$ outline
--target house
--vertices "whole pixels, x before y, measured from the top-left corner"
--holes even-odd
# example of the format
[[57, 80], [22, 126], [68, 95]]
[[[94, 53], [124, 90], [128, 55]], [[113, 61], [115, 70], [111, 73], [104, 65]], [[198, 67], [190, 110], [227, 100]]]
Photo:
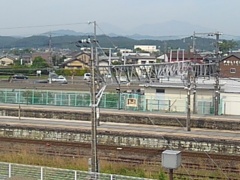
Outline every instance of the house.
[[202, 63], [204, 58], [199, 54], [195, 54], [195, 53], [188, 51], [183, 50], [185, 49], [179, 49], [175, 50], [172, 50], [168, 53], [166, 54], [167, 58], [164, 57], [165, 61], [169, 62], [184, 61], [190, 60], [190, 61], [198, 63]]
[[111, 57], [104, 55], [106, 56], [100, 56], [98, 57], [99, 61], [99, 67], [100, 65], [101, 67], [100, 62], [103, 61], [103, 66], [107, 65], [106, 64], [106, 61], [108, 65], [112, 64], [114, 62], [120, 62], [120, 57], [116, 56], [109, 56]]
[[66, 57], [65, 61], [67, 61], [74, 58], [81, 53], [78, 51], [72, 51], [64, 55]]
[[157, 60], [155, 56], [141, 56], [137, 55], [133, 56], [130, 55], [126, 57], [125, 64], [133, 64], [144, 65], [144, 66], [138, 66], [140, 67], [136, 68], [136, 72], [137, 72], [139, 76], [144, 76], [146, 75], [146, 71], [150, 70], [151, 66], [146, 66], [145, 65], [152, 64], [156, 63]]
[[10, 56], [6, 55], [5, 55], [1, 57], [0, 58], [0, 66], [8, 66], [14, 64], [14, 62], [16, 59]]
[[28, 54], [22, 54], [19, 58], [21, 62], [21, 64], [25, 64], [30, 65], [32, 64], [32, 56], [29, 52]]
[[33, 53], [32, 54], [32, 62], [36, 57], [40, 57], [46, 60], [46, 62], [50, 65], [52, 65], [52, 53], [50, 52], [35, 52]]
[[83, 52], [76, 54], [75, 57], [72, 58], [62, 63], [60, 66], [61, 67], [65, 69], [86, 69], [90, 67], [91, 61], [90, 62], [91, 57], [90, 54]]
[[99, 59], [99, 67], [100, 65], [99, 70], [100, 74], [104, 74], [105, 75], [109, 74], [109, 72], [110, 72], [108, 67], [109, 65], [109, 60], [103, 59]]
[[240, 78], [240, 56], [232, 54], [220, 60], [220, 77], [225, 78]]
[[156, 63], [156, 57], [154, 56], [142, 56], [136, 55], [132, 56], [130, 55], [126, 57], [126, 64], [149, 64]]
[[156, 45], [134, 45], [134, 49], [140, 49], [144, 51], [152, 53], [155, 52], [160, 51], [158, 50]]

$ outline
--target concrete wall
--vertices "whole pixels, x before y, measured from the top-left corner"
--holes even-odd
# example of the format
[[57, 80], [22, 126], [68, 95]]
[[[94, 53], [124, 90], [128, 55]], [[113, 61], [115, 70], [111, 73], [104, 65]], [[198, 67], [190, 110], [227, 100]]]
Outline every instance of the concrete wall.
[[[173, 113], [171, 114], [157, 114], [151, 113], [153, 114], [137, 112], [119, 111], [106, 111], [101, 108], [100, 119], [101, 122], [115, 122], [139, 124], [157, 125], [166, 126], [171, 126], [182, 127], [181, 124], [184, 126], [186, 125], [186, 114]], [[77, 120], [90, 121], [90, 109], [85, 108], [72, 110], [71, 109], [67, 110], [59, 109], [56, 107], [47, 108], [47, 107], [43, 108], [33, 107], [25, 105], [21, 107], [21, 112], [17, 107], [11, 106], [13, 107], [0, 106], [0, 115], [5, 116], [19, 116], [24, 117], [47, 118]], [[240, 130], [240, 121], [236, 121], [236, 119], [231, 119], [231, 117], [221, 118], [216, 117], [212, 116], [197, 116], [191, 115], [191, 127], [196, 128], [218, 129], [225, 130]]]
[[[240, 154], [239, 148], [240, 146], [239, 142], [237, 142], [230, 140], [226, 141], [208, 138], [193, 138], [190, 136], [183, 136], [179, 135], [175, 136], [163, 135], [159, 135], [149, 134], [149, 135], [138, 133], [127, 133], [102, 131], [98, 131], [98, 144], [119, 146], [152, 148], [161, 150], [162, 149], [173, 149], [188, 151], [200, 151], [218, 153]], [[50, 140], [57, 141], [70, 142], [91, 143], [91, 135], [90, 131], [86, 130], [72, 129], [60, 129], [56, 128], [52, 129], [47, 127], [30, 127], [22, 126], [8, 127], [0, 125], [0, 137], [19, 138], [25, 139], [44, 140]]]

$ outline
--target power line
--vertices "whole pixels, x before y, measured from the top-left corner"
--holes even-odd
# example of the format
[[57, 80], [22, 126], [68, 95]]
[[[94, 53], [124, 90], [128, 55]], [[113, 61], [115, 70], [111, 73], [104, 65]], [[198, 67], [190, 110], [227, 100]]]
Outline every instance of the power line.
[[100, 28], [98, 24], [97, 23], [97, 27], [102, 31], [103, 35], [105, 35], [109, 41], [113, 46], [114, 48], [117, 47], [109, 37], [109, 36], [105, 34], [101, 28]]
[[15, 29], [22, 29], [31, 28], [46, 27], [62, 26], [67, 26], [74, 25], [87, 24], [85, 25], [89, 24], [86, 22], [82, 23], [84, 22], [80, 23], [73, 23], [59, 24], [53, 24], [43, 25], [29, 26], [25, 26], [11, 27], [0, 28], [0, 30], [4, 30]]

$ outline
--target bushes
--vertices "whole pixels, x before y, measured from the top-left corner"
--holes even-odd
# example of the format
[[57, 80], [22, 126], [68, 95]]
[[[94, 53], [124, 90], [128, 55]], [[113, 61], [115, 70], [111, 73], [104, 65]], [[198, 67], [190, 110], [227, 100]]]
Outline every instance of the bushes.
[[[34, 75], [36, 75], [36, 71], [40, 69], [38, 69], [25, 67], [23, 68], [14, 67], [12, 68], [0, 68], [0, 75], [7, 75], [22, 74], [29, 76]], [[41, 72], [42, 70], [41, 74], [44, 75], [48, 75], [49, 73], [49, 69], [41, 69], [40, 67]]]
[[57, 69], [59, 70], [55, 70], [56, 74], [60, 74], [66, 76], [73, 76], [71, 75], [78, 76], [83, 76], [84, 74], [84, 73], [88, 72], [88, 69]]
[[[36, 75], [36, 71], [39, 70], [41, 70], [41, 74], [44, 75], [48, 75], [50, 70], [52, 69], [48, 68], [39, 68], [21, 67], [22, 68], [16, 67], [12, 67], [14, 68], [0, 68], [0, 75], [6, 75], [23, 74], [28, 76], [35, 75]], [[83, 76], [84, 74], [85, 73], [90, 71], [87, 69], [56, 69], [55, 72], [60, 75], [69, 76], [73, 76], [71, 75], [78, 76]]]

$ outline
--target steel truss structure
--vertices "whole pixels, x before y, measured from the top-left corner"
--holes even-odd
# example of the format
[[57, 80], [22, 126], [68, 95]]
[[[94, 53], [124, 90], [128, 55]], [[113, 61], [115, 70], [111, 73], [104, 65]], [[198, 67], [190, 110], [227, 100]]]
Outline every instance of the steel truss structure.
[[[188, 61], [179, 61], [177, 62], [164, 63], [144, 64], [132, 64], [118, 65], [104, 66], [100, 66], [96, 67], [96, 77], [100, 78], [102, 82], [109, 84], [114, 78], [118, 84], [125, 82], [153, 82], [159, 81], [164, 78], [179, 77], [184, 78], [187, 74], [190, 67], [196, 77], [214, 77], [216, 73], [216, 63], [203, 63], [201, 64]], [[111, 81], [108, 80], [111, 79]]]

